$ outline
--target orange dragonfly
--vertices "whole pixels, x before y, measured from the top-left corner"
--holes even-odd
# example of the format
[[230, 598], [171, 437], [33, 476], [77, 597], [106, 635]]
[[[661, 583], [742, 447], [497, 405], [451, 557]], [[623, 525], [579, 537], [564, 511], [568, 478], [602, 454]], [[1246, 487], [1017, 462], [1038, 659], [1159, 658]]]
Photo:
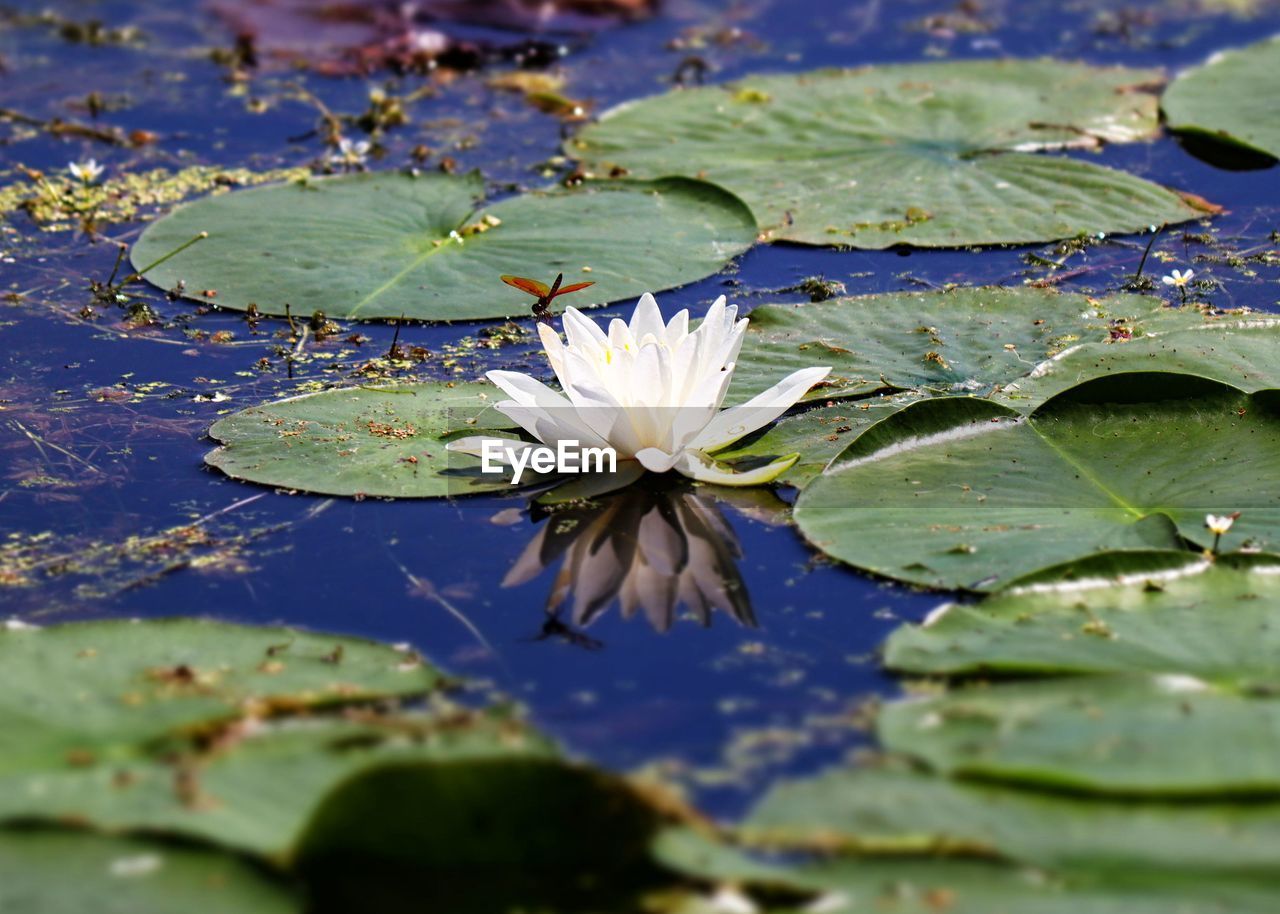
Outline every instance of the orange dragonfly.
[[551, 317], [550, 305], [557, 297], [584, 289], [595, 284], [593, 280], [562, 286], [563, 273], [559, 273], [550, 287], [543, 283], [532, 279], [511, 275], [501, 275], [501, 279], [505, 283], [537, 298], [533, 306], [533, 316], [541, 322], [549, 322]]

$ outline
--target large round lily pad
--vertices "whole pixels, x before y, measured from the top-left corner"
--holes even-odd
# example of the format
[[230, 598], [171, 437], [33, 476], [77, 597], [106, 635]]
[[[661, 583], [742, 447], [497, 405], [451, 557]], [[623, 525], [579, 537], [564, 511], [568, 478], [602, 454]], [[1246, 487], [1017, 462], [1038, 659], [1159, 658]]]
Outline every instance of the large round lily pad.
[[1144, 296], [1122, 295], [1102, 299], [1035, 288], [964, 287], [938, 292], [901, 292], [833, 299], [820, 303], [763, 306], [753, 309], [729, 397], [741, 401], [769, 387], [788, 372], [814, 365], [832, 365], [829, 379], [804, 396], [810, 401], [867, 394], [888, 389], [930, 388], [936, 391], [985, 394], [1034, 370], [1040, 362], [1079, 343], [1108, 340], [1116, 329], [1141, 333], [1148, 323], [1162, 326], [1196, 326], [1204, 321], [1196, 311], [1166, 308], [1160, 300]]
[[446, 451], [446, 439], [464, 433], [508, 434], [512, 424], [494, 408], [500, 393], [489, 383], [428, 382], [394, 387], [345, 388], [289, 398], [244, 410], [216, 422], [208, 433], [222, 445], [206, 456], [206, 462], [235, 478], [314, 493], [347, 496], [436, 497], [511, 489], [501, 476], [481, 476], [477, 459]]
[[1274, 157], [1280, 157], [1280, 107], [1275, 102], [1280, 89], [1280, 37], [1274, 37], [1247, 47], [1216, 54], [1204, 65], [1181, 74], [1166, 90], [1161, 103], [1170, 128], [1184, 132], [1206, 134], [1220, 140], [1241, 145]]
[[1214, 207], [1136, 177], [1077, 159], [1032, 155], [1035, 150], [1137, 140], [1157, 132], [1156, 100], [1144, 87], [1162, 79], [1159, 71], [1095, 67], [1049, 60], [932, 63], [749, 78], [730, 85], [676, 91], [614, 108], [568, 143], [566, 151], [600, 174], [620, 165], [641, 178], [680, 174], [702, 177], [726, 187], [747, 202], [772, 240], [881, 249], [898, 244], [950, 246], [1044, 241], [1086, 234], [1136, 232], [1151, 226], [1197, 218]]
[[146, 279], [166, 289], [183, 282], [186, 297], [242, 311], [252, 305], [267, 314], [310, 314], [317, 309], [335, 318], [475, 319], [526, 314], [534, 300], [499, 281], [502, 274], [522, 275], [548, 282], [562, 271], [569, 282], [593, 280], [597, 285], [556, 305], [614, 301], [691, 282], [713, 274], [755, 241], [755, 219], [739, 199], [711, 184], [679, 178], [649, 182], [615, 181], [592, 184], [576, 190], [531, 193], [482, 205], [483, 182], [478, 175], [459, 176], [371, 173], [266, 187], [207, 198], [180, 208], [149, 226], [132, 250], [132, 263], [140, 271], [203, 231], [209, 236], [147, 272]]
[[1263, 482], [1280, 476], [1280, 392], [1267, 390], [1251, 394], [1206, 379], [1170, 373], [1137, 373], [1089, 381], [1053, 398], [1026, 417], [990, 401], [953, 397], [922, 400], [868, 429], [799, 497], [794, 515], [804, 535], [822, 551], [858, 567], [906, 581], [943, 588], [997, 589], [1040, 569], [1111, 549], [1181, 549], [1185, 541], [1205, 547], [1213, 542], [1203, 527], [1205, 514], [1244, 513], [1223, 544], [1271, 549], [1280, 544], [1280, 490]]

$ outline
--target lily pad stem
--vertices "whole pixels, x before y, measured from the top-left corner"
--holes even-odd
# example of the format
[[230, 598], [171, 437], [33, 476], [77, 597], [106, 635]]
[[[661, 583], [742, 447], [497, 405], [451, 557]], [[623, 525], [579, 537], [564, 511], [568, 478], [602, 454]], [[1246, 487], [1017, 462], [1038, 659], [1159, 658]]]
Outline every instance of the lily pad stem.
[[1168, 222], [1162, 224], [1156, 229], [1144, 251], [1134, 276], [1135, 280], [1141, 278], [1148, 257], [1156, 241], [1167, 227]]
[[208, 237], [208, 231], [202, 231], [178, 247], [162, 256], [142, 269], [131, 274], [125, 278], [124, 285], [139, 279], [151, 270], [192, 246], [199, 241]]

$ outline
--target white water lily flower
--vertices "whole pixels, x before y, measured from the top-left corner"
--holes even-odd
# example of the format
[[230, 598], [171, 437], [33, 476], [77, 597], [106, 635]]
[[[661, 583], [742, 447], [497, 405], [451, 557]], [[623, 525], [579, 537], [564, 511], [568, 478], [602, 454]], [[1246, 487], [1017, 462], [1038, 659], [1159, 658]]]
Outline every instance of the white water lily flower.
[[1208, 530], [1216, 536], [1221, 536], [1229, 532], [1238, 516], [1236, 514], [1219, 516], [1208, 514], [1205, 519], [1205, 525]]
[[[495, 407], [547, 447], [574, 440], [582, 448], [612, 447], [617, 453], [619, 473], [635, 479], [645, 470], [657, 473], [674, 471], [697, 480], [724, 485], [757, 485], [773, 480], [798, 460], [798, 454], [787, 455], [767, 465], [740, 473], [719, 465], [709, 455], [777, 419], [830, 371], [829, 366], [800, 369], [746, 403], [721, 410], [749, 320], [737, 318], [737, 306], [728, 306], [723, 295], [714, 302], [698, 329], [689, 332], [689, 310], [682, 310], [665, 325], [654, 297], [646, 293], [639, 301], [630, 322], [612, 319], [606, 331], [572, 307], [563, 316], [567, 345], [551, 327], [539, 325], [540, 337], [563, 394], [528, 376], [511, 371], [489, 371], [486, 377], [511, 397]], [[489, 439], [474, 436], [449, 444], [450, 449], [481, 456]], [[496, 439], [506, 461], [537, 445], [508, 439]]]
[[1194, 276], [1194, 270], [1189, 269], [1184, 272], [1174, 268], [1169, 275], [1162, 276], [1162, 281], [1165, 285], [1183, 288], [1189, 283]]
[[357, 167], [365, 164], [372, 145], [366, 141], [354, 141], [344, 138], [339, 141], [337, 150], [329, 157], [332, 164], [349, 167]]
[[74, 178], [87, 185], [95, 183], [105, 171], [104, 167], [91, 158], [83, 163], [68, 162], [68, 170]]

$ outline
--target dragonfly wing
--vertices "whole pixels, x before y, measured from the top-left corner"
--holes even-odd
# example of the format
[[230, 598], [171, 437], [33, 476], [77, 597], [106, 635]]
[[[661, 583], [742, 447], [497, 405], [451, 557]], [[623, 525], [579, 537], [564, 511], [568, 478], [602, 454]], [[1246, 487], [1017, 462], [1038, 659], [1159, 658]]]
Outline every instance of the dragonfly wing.
[[503, 282], [537, 298], [542, 298], [550, 295], [550, 290], [544, 283], [528, 278], [511, 275], [503, 275], [500, 277]]
[[555, 293], [555, 296], [563, 295], [586, 288], [595, 284], [595, 281], [587, 281], [568, 285], [561, 288]]

